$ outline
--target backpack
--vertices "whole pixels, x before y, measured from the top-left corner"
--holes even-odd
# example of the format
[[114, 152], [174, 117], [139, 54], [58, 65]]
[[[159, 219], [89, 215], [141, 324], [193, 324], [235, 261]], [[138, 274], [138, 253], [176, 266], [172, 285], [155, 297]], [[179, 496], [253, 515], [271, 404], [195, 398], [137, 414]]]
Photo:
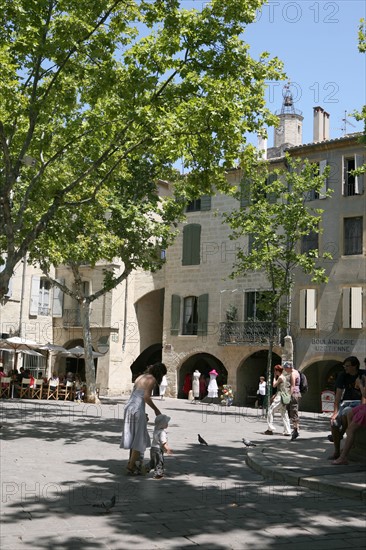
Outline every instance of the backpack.
[[308, 390], [309, 388], [307, 379], [306, 375], [302, 372], [300, 372], [300, 382], [299, 386], [300, 392], [301, 394], [305, 394]]

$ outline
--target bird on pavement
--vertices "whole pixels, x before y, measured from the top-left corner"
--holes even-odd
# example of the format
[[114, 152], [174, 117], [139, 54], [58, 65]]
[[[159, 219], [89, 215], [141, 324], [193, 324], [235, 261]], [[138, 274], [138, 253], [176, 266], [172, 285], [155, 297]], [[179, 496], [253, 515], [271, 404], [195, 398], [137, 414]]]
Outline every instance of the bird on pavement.
[[244, 438], [242, 440], [245, 446], [248, 447], [254, 447], [257, 445], [255, 444], [249, 440]]
[[198, 435], [198, 440], [201, 445], [205, 445], [208, 446], [208, 444], [200, 435], [199, 433]]
[[112, 500], [105, 501], [99, 504], [93, 504], [94, 507], [102, 508], [105, 512], [105, 513], [109, 513], [111, 509], [115, 506], [116, 502], [116, 495], [115, 495], [110, 499]]

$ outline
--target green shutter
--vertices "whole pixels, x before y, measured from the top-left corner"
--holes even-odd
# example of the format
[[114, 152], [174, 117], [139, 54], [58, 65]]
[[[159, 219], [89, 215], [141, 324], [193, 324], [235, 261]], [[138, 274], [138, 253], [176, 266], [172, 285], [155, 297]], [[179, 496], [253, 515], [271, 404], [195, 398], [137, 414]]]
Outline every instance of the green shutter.
[[182, 265], [200, 265], [200, 246], [201, 226], [198, 224], [190, 224], [185, 226], [183, 230], [183, 246]]
[[244, 178], [241, 182], [240, 186], [241, 190], [240, 207], [245, 207], [249, 206], [250, 202], [250, 195], [251, 179], [249, 178]]
[[208, 315], [208, 300], [209, 294], [204, 294], [199, 296], [197, 300], [198, 325], [197, 331], [197, 335], [207, 335]]
[[201, 197], [201, 211], [207, 211], [211, 210], [211, 196], [207, 195], [205, 195]]
[[171, 300], [171, 335], [178, 335], [179, 333], [180, 321], [180, 307], [181, 299], [179, 295], [172, 295]]
[[[267, 178], [266, 182], [266, 186], [270, 186], [273, 182], [277, 180], [277, 174], [273, 173], [271, 173]], [[276, 193], [268, 192], [267, 194], [268, 202], [271, 203], [276, 203], [277, 201], [277, 197]]]

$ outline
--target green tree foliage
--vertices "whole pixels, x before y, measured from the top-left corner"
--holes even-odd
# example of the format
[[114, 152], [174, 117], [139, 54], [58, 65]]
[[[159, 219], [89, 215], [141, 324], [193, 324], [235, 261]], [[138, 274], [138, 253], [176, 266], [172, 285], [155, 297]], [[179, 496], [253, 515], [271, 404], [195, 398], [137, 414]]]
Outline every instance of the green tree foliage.
[[[240, 37], [262, 4], [262, 0], [213, 0], [198, 10], [187, 10], [179, 0], [3, 0], [0, 5], [0, 62], [2, 81], [0, 92], [0, 221], [2, 230], [0, 234], [0, 298], [6, 293], [10, 277], [19, 261], [27, 256], [30, 261], [39, 263], [47, 274], [51, 265], [67, 264], [72, 269], [77, 290], [62, 288], [87, 308], [91, 302], [120, 282], [135, 268], [156, 269], [160, 266], [159, 247], [167, 247], [173, 236], [172, 224], [180, 218], [185, 201], [215, 188], [226, 189], [225, 169], [233, 165], [243, 147], [246, 132], [256, 131], [275, 120], [265, 107], [264, 96], [265, 82], [281, 77], [282, 64], [265, 53], [256, 61], [250, 55], [248, 46]], [[88, 298], [81, 294], [80, 264], [112, 261], [116, 256], [123, 260], [123, 272], [105, 271], [104, 287]], [[176, 199], [159, 199], [156, 189], [158, 180], [171, 180]], [[172, 168], [182, 158], [186, 176], [181, 178]]]
[[364, 18], [363, 17], [360, 21], [358, 32], [358, 47], [360, 52], [362, 53], [366, 53], [366, 22]]
[[[271, 374], [272, 352], [276, 330], [280, 327], [289, 328], [288, 312], [295, 271], [299, 269], [310, 276], [312, 281], [318, 284], [327, 282], [327, 274], [321, 260], [330, 257], [327, 252], [320, 257], [317, 249], [302, 250], [300, 245], [302, 237], [321, 232], [321, 217], [323, 210], [314, 205], [314, 201], [309, 200], [316, 193], [327, 197], [331, 191], [325, 191], [325, 180], [328, 175], [328, 167], [321, 176], [318, 166], [307, 161], [291, 159], [287, 154], [285, 162], [286, 168], [269, 172], [267, 162], [257, 160], [257, 165], [249, 164], [249, 168], [243, 163], [243, 177], [240, 189], [233, 191], [237, 198], [247, 206], [226, 214], [225, 219], [232, 230], [231, 239], [248, 243], [250, 238], [250, 246], [239, 248], [232, 275], [233, 278], [242, 277], [249, 273], [260, 272], [265, 274], [270, 292], [265, 293], [260, 305], [270, 321], [269, 348], [267, 372], [267, 390], [271, 389]], [[256, 152], [252, 149], [253, 164], [256, 160]]]
[[0, 92], [0, 141], [1, 155], [0, 178], [0, 255], [3, 269], [0, 275], [0, 297], [4, 295], [15, 266], [29, 252], [35, 259], [42, 247], [37, 244], [41, 236], [57, 229], [68, 235], [80, 257], [86, 247], [81, 237], [73, 234], [79, 224], [97, 223], [92, 208], [101, 209], [104, 202], [111, 206], [118, 195], [118, 186], [130, 182], [128, 201], [130, 209], [127, 219], [145, 201], [133, 194], [139, 185], [145, 186], [142, 172], [146, 169], [153, 170], [155, 178], [167, 179], [175, 163], [182, 158], [187, 176], [176, 183], [176, 193], [184, 199], [225, 185], [224, 170], [233, 164], [245, 140], [246, 131], [255, 131], [274, 120], [263, 104], [265, 82], [279, 78], [281, 64], [264, 53], [258, 61], [251, 58], [248, 46], [239, 36], [254, 19], [262, 0], [213, 0], [200, 10], [186, 10], [179, 0], [136, 1], [123, 0], [3, 0], [0, 5], [0, 62], [2, 81]]

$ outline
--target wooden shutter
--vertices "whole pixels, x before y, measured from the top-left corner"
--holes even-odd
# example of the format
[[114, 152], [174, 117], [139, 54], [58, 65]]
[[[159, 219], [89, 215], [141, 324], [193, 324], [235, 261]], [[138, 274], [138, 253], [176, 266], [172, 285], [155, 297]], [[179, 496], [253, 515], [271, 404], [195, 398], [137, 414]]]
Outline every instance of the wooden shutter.
[[316, 289], [307, 289], [306, 298], [306, 329], [315, 329], [317, 325], [317, 318], [316, 295]]
[[32, 316], [37, 316], [38, 314], [39, 301], [40, 285], [40, 276], [33, 275], [31, 279], [30, 305], [29, 314]]
[[171, 335], [178, 335], [179, 333], [180, 321], [180, 311], [181, 299], [179, 295], [172, 295], [171, 300]]
[[[364, 176], [365, 175], [361, 174], [355, 176], [355, 195], [359, 195], [363, 194], [363, 180]], [[355, 155], [355, 169], [357, 169], [363, 166], [363, 159], [362, 155], [356, 154]]]
[[362, 320], [362, 287], [351, 287], [349, 288], [344, 288], [342, 298], [342, 320], [343, 328], [348, 328], [361, 329], [363, 325]]
[[204, 294], [199, 296], [197, 300], [198, 325], [197, 331], [197, 335], [207, 335], [208, 315], [208, 294]]
[[211, 196], [209, 195], [205, 195], [201, 197], [201, 211], [207, 211], [211, 210]]
[[[328, 182], [326, 178], [322, 187], [319, 192], [319, 199], [325, 199], [328, 185]], [[322, 175], [327, 165], [327, 160], [323, 160], [319, 162], [319, 174]]]
[[183, 250], [182, 265], [200, 265], [200, 248], [201, 226], [198, 224], [190, 224], [185, 226], [183, 230]]
[[351, 290], [351, 328], [360, 329], [362, 328], [362, 287], [352, 287]]
[[[64, 294], [62, 290], [55, 286], [53, 288], [52, 315], [55, 318], [61, 318], [63, 315], [63, 304]], [[56, 279], [59, 283], [64, 284], [64, 279]]]
[[248, 178], [244, 178], [241, 182], [240, 184], [241, 190], [240, 207], [245, 207], [249, 206], [250, 202], [250, 196], [251, 180]]
[[300, 310], [299, 314], [300, 328], [303, 329], [315, 329], [317, 322], [316, 296], [316, 289], [300, 289]]

